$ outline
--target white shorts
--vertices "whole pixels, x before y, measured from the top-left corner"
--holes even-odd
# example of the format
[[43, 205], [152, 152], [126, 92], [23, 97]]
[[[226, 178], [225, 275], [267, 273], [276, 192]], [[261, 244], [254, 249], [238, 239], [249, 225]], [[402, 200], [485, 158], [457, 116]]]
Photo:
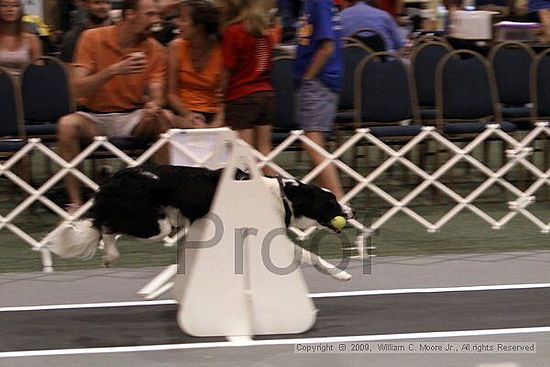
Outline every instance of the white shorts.
[[132, 136], [132, 133], [137, 125], [142, 121], [144, 113], [144, 109], [139, 109], [128, 113], [100, 113], [102, 114], [88, 112], [78, 111], [76, 113], [95, 123], [98, 128], [101, 135], [109, 137], [127, 137]]

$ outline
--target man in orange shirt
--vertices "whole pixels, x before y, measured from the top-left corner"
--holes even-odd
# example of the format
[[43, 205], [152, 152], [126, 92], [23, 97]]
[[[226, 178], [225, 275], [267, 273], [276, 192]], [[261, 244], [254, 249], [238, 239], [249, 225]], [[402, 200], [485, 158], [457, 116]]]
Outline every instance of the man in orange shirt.
[[[62, 117], [58, 124], [58, 143], [61, 156], [69, 162], [80, 152], [80, 143], [99, 135], [111, 137], [143, 136], [154, 137], [166, 131], [171, 127], [161, 106], [164, 104], [165, 55], [162, 46], [150, 36], [150, 27], [160, 21], [158, 8], [156, 0], [123, 0], [123, 21], [118, 25], [88, 30], [84, 32], [78, 42], [74, 61], [72, 65], [72, 86], [75, 97], [80, 99], [82, 109], [75, 113]], [[75, 207], [82, 204], [78, 179], [69, 174], [64, 178], [71, 206]], [[166, 146], [157, 156], [159, 163], [168, 163], [168, 150]]]

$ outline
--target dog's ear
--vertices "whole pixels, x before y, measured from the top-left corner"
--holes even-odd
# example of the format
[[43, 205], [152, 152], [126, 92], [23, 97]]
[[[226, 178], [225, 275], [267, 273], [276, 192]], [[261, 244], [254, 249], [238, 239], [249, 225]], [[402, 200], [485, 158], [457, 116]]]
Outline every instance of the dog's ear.
[[281, 180], [283, 184], [284, 187], [289, 186], [296, 186], [303, 185], [301, 182], [295, 179], [291, 178], [282, 178]]

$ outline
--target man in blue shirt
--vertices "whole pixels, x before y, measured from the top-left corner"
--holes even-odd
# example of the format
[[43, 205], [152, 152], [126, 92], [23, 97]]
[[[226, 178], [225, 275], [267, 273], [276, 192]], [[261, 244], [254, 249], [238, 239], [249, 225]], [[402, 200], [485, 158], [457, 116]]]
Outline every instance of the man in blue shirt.
[[[299, 109], [297, 115], [297, 122], [304, 131], [307, 137], [321, 147], [325, 146], [325, 134], [331, 132], [337, 109], [338, 95], [341, 89], [342, 65], [340, 33], [341, 29], [340, 18], [332, 0], [306, 0], [303, 5], [297, 32], [298, 44], [296, 52], [296, 64], [295, 77], [298, 88]], [[319, 175], [319, 181], [320, 185], [332, 191], [337, 199], [343, 198], [343, 193], [337, 170], [333, 165], [329, 164]], [[304, 149], [308, 152], [315, 166], [321, 164], [325, 158], [308, 145], [304, 145]]]
[[388, 13], [384, 11], [368, 5], [361, 0], [342, 0], [342, 10], [340, 14], [342, 25], [342, 37], [348, 37], [362, 29], [369, 28], [379, 32], [384, 39], [387, 51], [397, 51], [404, 46], [404, 41], [397, 25], [393, 17]]

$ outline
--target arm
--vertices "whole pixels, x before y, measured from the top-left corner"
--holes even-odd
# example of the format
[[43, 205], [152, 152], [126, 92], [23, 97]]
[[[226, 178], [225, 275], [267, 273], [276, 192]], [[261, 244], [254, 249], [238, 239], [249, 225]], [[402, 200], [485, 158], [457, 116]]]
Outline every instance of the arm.
[[43, 56], [43, 49], [42, 44], [39, 38], [35, 35], [31, 35], [30, 44], [31, 59], [34, 60], [39, 57]]
[[144, 59], [140, 59], [132, 57], [129, 57], [115, 64], [113, 64], [98, 72], [94, 73], [86, 67], [78, 66], [74, 66], [71, 74], [73, 79], [73, 91], [76, 98], [86, 97], [94, 93], [108, 81], [113, 77], [120, 74], [130, 74], [142, 72], [146, 64]]
[[404, 41], [401, 34], [399, 30], [399, 28], [394, 18], [390, 16], [389, 15], [387, 19], [388, 25], [395, 51], [399, 51], [404, 45]]
[[315, 78], [319, 73], [328, 60], [335, 49], [335, 42], [329, 39], [321, 40], [321, 45], [314, 55], [311, 63], [307, 69], [303, 77], [304, 80], [310, 80]]

